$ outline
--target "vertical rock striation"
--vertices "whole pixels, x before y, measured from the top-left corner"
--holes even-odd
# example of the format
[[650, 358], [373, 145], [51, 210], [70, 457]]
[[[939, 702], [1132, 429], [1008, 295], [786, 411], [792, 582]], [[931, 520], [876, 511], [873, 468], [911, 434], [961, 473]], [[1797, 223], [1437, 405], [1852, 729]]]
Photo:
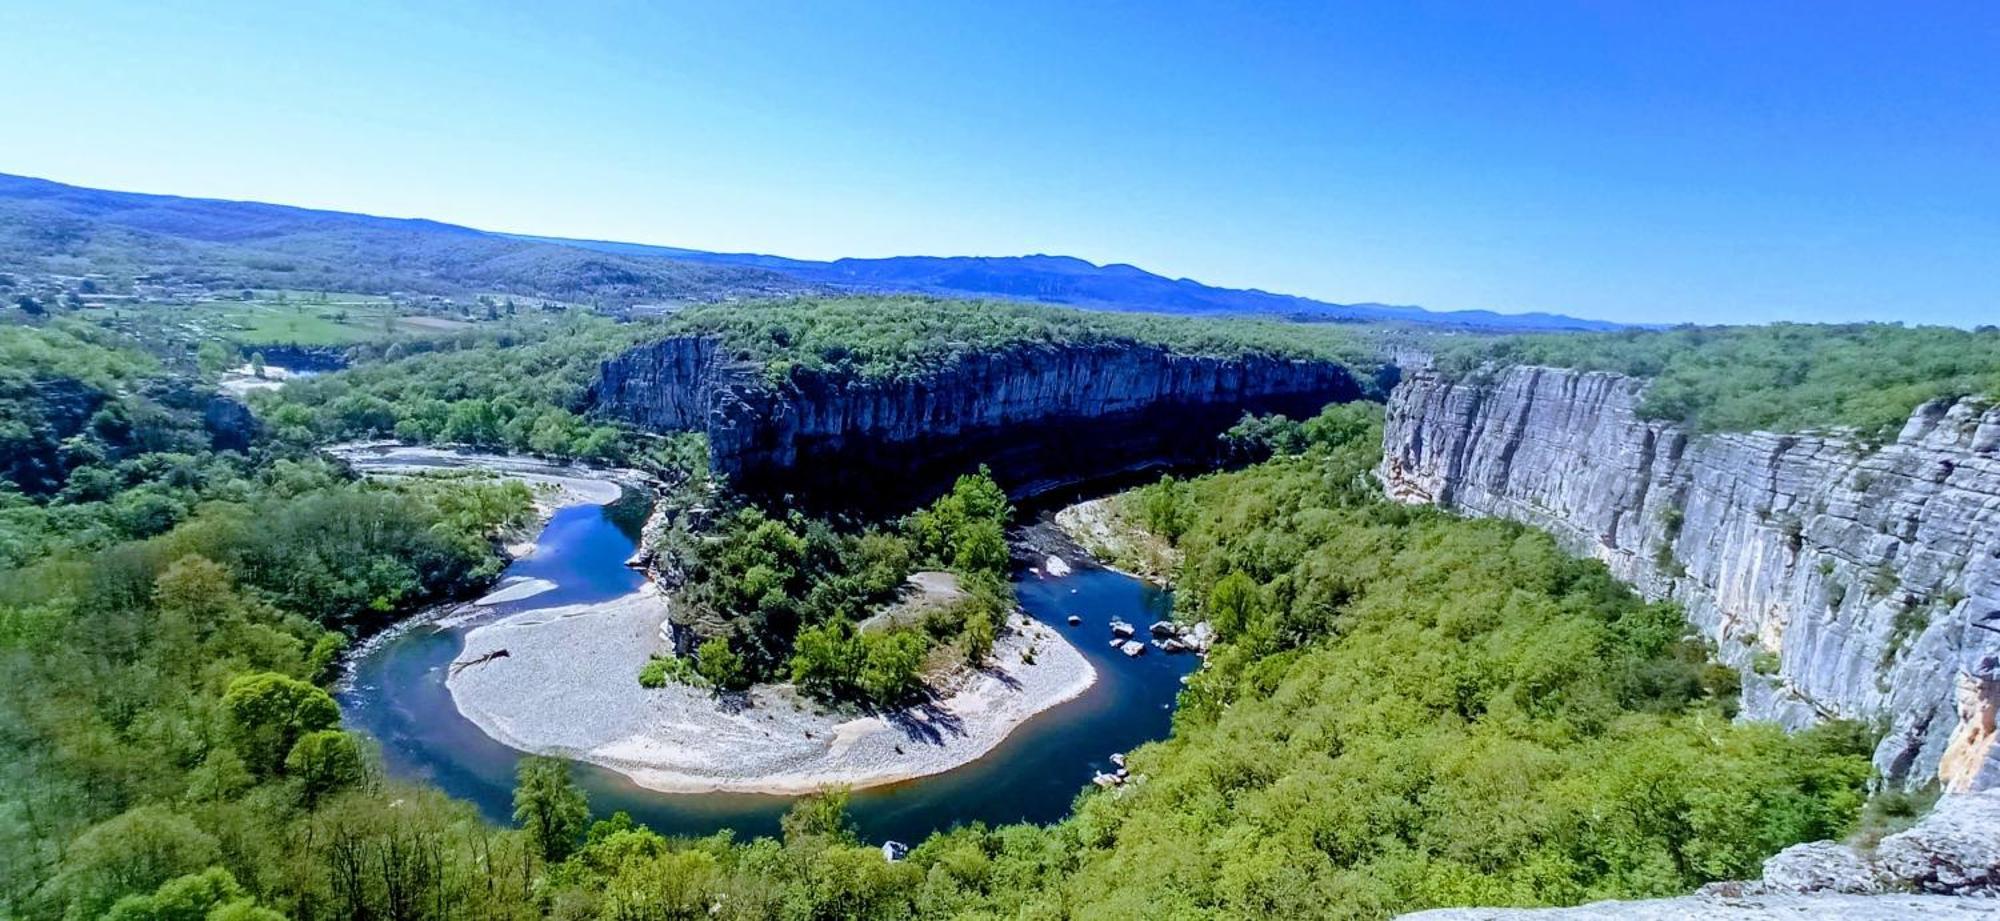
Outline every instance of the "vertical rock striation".
[[1216, 456], [1217, 436], [1247, 411], [1311, 415], [1327, 403], [1364, 397], [1366, 388], [1342, 365], [1256, 355], [1229, 357], [1187, 354], [1145, 344], [1031, 345], [963, 355], [921, 374], [890, 379], [870, 379], [798, 369], [780, 384], [766, 379], [758, 365], [736, 360], [712, 338], [679, 337], [641, 346], [603, 363], [590, 397], [598, 411], [653, 429], [706, 432], [714, 469], [748, 492], [845, 509], [900, 512], [944, 490], [952, 478], [984, 463], [1017, 498], [1135, 469], [1209, 462]]
[[1697, 436], [1637, 414], [1644, 382], [1614, 374], [1519, 366], [1456, 381], [1425, 371], [1406, 380], [1390, 397], [1381, 477], [1392, 497], [1521, 521], [1550, 531], [1572, 551], [1597, 558], [1648, 597], [1679, 601], [1693, 625], [1716, 643], [1720, 657], [1744, 673], [1744, 715], [1796, 727], [1834, 717], [1878, 721], [1889, 728], [1875, 759], [1885, 776], [1914, 788], [1935, 779], [1954, 791], [2000, 785], [2000, 748], [1993, 744], [2000, 701], [2000, 634], [1980, 626], [2000, 627], [2000, 410], [1967, 400], [1919, 407], [1894, 442], [1877, 448], [1841, 434], [1742, 433]]

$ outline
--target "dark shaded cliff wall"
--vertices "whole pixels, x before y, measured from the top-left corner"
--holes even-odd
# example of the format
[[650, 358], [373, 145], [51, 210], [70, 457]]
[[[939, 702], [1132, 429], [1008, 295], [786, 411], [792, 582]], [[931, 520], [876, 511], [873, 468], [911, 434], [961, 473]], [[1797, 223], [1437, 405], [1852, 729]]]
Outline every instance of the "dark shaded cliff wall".
[[1643, 382], [1613, 374], [1524, 367], [1454, 381], [1425, 371], [1402, 382], [1389, 401], [1381, 476], [1392, 497], [1521, 521], [1551, 531], [1574, 552], [1599, 559], [1646, 596], [1680, 601], [1693, 625], [1717, 644], [1720, 658], [1744, 672], [1744, 716], [1798, 726], [1834, 716], [1887, 724], [1875, 761], [1886, 776], [1914, 787], [1934, 780], [1956, 790], [2000, 785], [2000, 748], [1993, 745], [2000, 700], [2000, 635], [1980, 627], [2000, 624], [2000, 409], [1966, 401], [1917, 409], [1897, 440], [1876, 450], [1841, 435], [1748, 433], [1694, 437], [1671, 424], [1638, 418]]
[[1179, 354], [1149, 345], [1029, 346], [967, 356], [930, 373], [902, 380], [866, 381], [801, 371], [781, 386], [765, 382], [757, 368], [733, 360], [711, 339], [675, 338], [635, 348], [603, 364], [591, 400], [605, 414], [654, 429], [702, 431], [709, 437], [713, 466], [746, 492], [829, 508], [899, 513], [942, 492], [956, 476], [986, 463], [1011, 494], [1024, 498], [1066, 485], [1149, 467], [1207, 463], [1217, 457], [1217, 436], [1247, 411], [1309, 416], [1328, 403], [1363, 398], [1366, 388], [1339, 364], [1255, 356], [1232, 358]]

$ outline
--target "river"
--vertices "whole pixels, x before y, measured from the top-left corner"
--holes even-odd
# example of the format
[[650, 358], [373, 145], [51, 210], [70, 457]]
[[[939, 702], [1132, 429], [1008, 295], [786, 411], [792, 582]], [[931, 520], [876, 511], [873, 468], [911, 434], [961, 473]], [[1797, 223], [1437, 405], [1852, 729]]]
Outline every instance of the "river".
[[[1169, 616], [1171, 595], [1132, 577], [1086, 565], [1061, 578], [1023, 572], [1013, 587], [1028, 614], [1064, 632], [1097, 670], [1099, 680], [1083, 695], [1034, 716], [987, 755], [954, 771], [853, 793], [850, 812], [866, 839], [915, 842], [931, 832], [962, 823], [1050, 822], [1063, 817], [1094, 772], [1111, 770], [1110, 755], [1167, 735], [1181, 678], [1196, 669], [1198, 658], [1153, 651], [1133, 659], [1109, 647], [1110, 620], [1124, 620], [1140, 627]], [[521, 753], [494, 740], [459, 714], [445, 685], [446, 672], [470, 629], [524, 608], [604, 601], [632, 592], [643, 577], [624, 565], [637, 545], [631, 522], [595, 504], [559, 509], [545, 526], [535, 553], [511, 565], [502, 579], [545, 579], [557, 587], [520, 602], [496, 605], [476, 618], [415, 627], [371, 646], [358, 656], [339, 698], [348, 724], [377, 739], [390, 776], [427, 782], [472, 803], [496, 822], [511, 822], [513, 775]], [[733, 828], [739, 837], [775, 834], [792, 797], [731, 793], [669, 794], [641, 789], [610, 769], [577, 763], [574, 770], [599, 818], [621, 809], [662, 834], [697, 836]], [[1083, 619], [1075, 628], [1065, 622], [1072, 613]]]

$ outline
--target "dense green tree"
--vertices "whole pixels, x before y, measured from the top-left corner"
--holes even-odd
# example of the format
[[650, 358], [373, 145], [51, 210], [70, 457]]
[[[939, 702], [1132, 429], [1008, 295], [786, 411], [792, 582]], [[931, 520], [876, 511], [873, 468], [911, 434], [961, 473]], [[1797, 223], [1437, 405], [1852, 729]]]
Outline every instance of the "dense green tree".
[[1260, 588], [1254, 580], [1241, 572], [1234, 572], [1211, 587], [1205, 609], [1213, 625], [1223, 636], [1232, 638], [1241, 637], [1251, 625], [1261, 622], [1263, 618], [1263, 606]]
[[555, 758], [528, 755], [522, 759], [518, 768], [514, 802], [514, 817], [516, 824], [526, 831], [537, 853], [546, 861], [557, 863], [569, 854], [586, 829], [589, 819], [588, 801], [584, 792], [572, 779], [568, 762]]
[[921, 635], [913, 630], [891, 630], [863, 635], [864, 661], [854, 682], [870, 701], [886, 704], [901, 703], [913, 698], [923, 690], [922, 672], [925, 658], [926, 645]]
[[351, 734], [336, 730], [321, 730], [307, 733], [293, 745], [285, 761], [285, 773], [299, 783], [309, 805], [329, 794], [363, 782], [367, 773], [367, 763], [359, 741]]
[[64, 857], [55, 884], [75, 916], [94, 917], [107, 910], [122, 896], [151, 893], [170, 879], [198, 872], [222, 856], [216, 839], [196, 825], [194, 821], [163, 806], [139, 806], [92, 827], [75, 840]]
[[965, 661], [970, 666], [977, 667], [983, 665], [990, 656], [996, 641], [995, 615], [990, 606], [981, 604], [972, 607], [967, 611], [961, 633]]
[[808, 839], [821, 839], [854, 844], [858, 839], [858, 834], [847, 811], [851, 796], [845, 787], [832, 787], [799, 798], [781, 819], [782, 833], [787, 842], [798, 843]]
[[254, 772], [263, 775], [279, 771], [287, 755], [302, 737], [336, 726], [339, 720], [338, 707], [328, 694], [316, 686], [276, 673], [266, 672], [241, 676], [231, 681], [222, 699], [222, 706], [228, 718], [232, 745]]
[[747, 666], [742, 657], [732, 650], [726, 638], [717, 636], [704, 641], [697, 649], [697, 671], [700, 676], [716, 688], [723, 690], [738, 690], [749, 685], [750, 677]]
[[790, 660], [790, 678], [803, 692], [823, 697], [839, 696], [850, 691], [854, 676], [858, 674], [864, 660], [865, 653], [851, 626], [846, 621], [832, 621], [825, 624], [806, 628], [798, 634], [794, 653]]
[[228, 871], [220, 867], [212, 867], [202, 872], [170, 879], [151, 894], [124, 896], [105, 914], [105, 921], [206, 921], [214, 910], [236, 903], [254, 904], [245, 898], [242, 888]]

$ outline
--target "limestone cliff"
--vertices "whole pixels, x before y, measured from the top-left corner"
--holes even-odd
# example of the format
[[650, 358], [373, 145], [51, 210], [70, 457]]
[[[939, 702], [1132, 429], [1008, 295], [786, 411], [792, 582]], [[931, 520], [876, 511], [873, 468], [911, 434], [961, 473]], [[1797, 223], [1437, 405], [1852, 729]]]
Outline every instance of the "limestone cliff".
[[984, 463], [1017, 498], [1135, 469], [1213, 461], [1219, 434], [1247, 411], [1310, 415], [1329, 402], [1361, 398], [1366, 388], [1346, 368], [1333, 363], [1262, 356], [1226, 357], [1182, 353], [1149, 344], [1029, 345], [960, 356], [918, 375], [880, 380], [800, 369], [775, 382], [756, 364], [739, 361], [712, 338], [680, 337], [640, 346], [603, 363], [590, 397], [597, 411], [657, 430], [706, 432], [713, 467], [745, 491], [847, 509], [900, 512], [941, 492], [955, 476]]
[[1744, 672], [1744, 716], [1799, 726], [1830, 716], [1878, 721], [1889, 729], [1875, 759], [1885, 776], [1914, 788], [1934, 779], [1955, 791], [2000, 785], [2000, 748], [1993, 745], [1996, 708], [2000, 710], [2000, 631], [2000, 590], [2000, 410], [1969, 401], [1921, 406], [1893, 443], [1875, 447], [1843, 434], [1690, 434], [1672, 424], [1639, 418], [1643, 382], [1613, 374], [1522, 367], [1483, 373], [1458, 382], [1427, 371], [1404, 381], [1390, 397], [1381, 478], [1395, 498], [1517, 520], [1546, 529], [1574, 551], [1599, 559], [1646, 596], [1680, 601], [1693, 625], [1716, 643], [1720, 657]]

